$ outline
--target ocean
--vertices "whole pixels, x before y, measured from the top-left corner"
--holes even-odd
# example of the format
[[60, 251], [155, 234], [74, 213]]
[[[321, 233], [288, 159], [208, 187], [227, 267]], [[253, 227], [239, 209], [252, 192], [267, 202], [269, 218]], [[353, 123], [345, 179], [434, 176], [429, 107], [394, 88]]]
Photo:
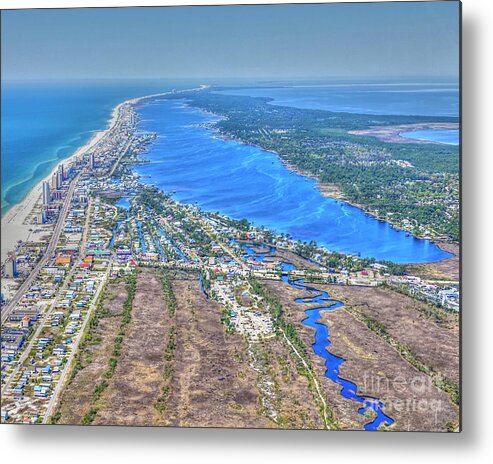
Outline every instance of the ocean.
[[[137, 167], [144, 180], [172, 192], [177, 200], [197, 204], [208, 211], [219, 211], [234, 218], [246, 218], [258, 225], [289, 233], [298, 240], [314, 240], [335, 250], [401, 262], [429, 262], [450, 256], [428, 241], [415, 239], [349, 205], [321, 196], [313, 181], [287, 170], [272, 153], [253, 147], [215, 138], [211, 131], [195, 125], [211, 121], [212, 116], [188, 107], [179, 101], [154, 100], [140, 105], [141, 129], [159, 134], [148, 155], [152, 163]], [[199, 82], [174, 83], [169, 81], [76, 82], [69, 85], [57, 83], [2, 83], [2, 214], [23, 198], [36, 183], [48, 174], [57, 163], [88, 141], [94, 132], [105, 128], [113, 107], [122, 101], [134, 97], [171, 90], [195, 87]], [[378, 98], [368, 91], [366, 104], [354, 103], [354, 109], [378, 110]], [[437, 111], [447, 105], [449, 94], [441, 89], [438, 97], [429, 92]], [[408, 96], [403, 108], [393, 111], [403, 114], [411, 110], [413, 97]], [[381, 105], [390, 111], [389, 97], [386, 93]], [[331, 110], [349, 111], [346, 103]], [[294, 90], [291, 95], [292, 105], [297, 104]], [[299, 97], [304, 106], [304, 90]], [[388, 93], [401, 99], [401, 93]], [[320, 96], [321, 101], [326, 91], [323, 87]], [[313, 88], [308, 93], [313, 97]]]
[[69, 156], [78, 148], [89, 141], [94, 132], [105, 129], [113, 108], [119, 103], [127, 99], [177, 88], [187, 88], [191, 83], [178, 84], [167, 81], [81, 81], [68, 84], [57, 82], [2, 82], [1, 122], [2, 126], [1, 151], [1, 211], [2, 215], [11, 207], [21, 201], [32, 188], [42, 179], [47, 176], [60, 160]]

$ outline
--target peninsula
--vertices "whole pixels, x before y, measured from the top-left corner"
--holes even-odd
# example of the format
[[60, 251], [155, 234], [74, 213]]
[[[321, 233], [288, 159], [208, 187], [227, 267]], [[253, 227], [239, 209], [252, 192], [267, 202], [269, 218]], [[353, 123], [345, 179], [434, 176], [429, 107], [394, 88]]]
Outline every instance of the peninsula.
[[[6, 422], [331, 429], [406, 430], [410, 425], [417, 430], [455, 430], [458, 425], [458, 283], [450, 276], [429, 278], [411, 274], [406, 266], [332, 251], [313, 242], [304, 243], [270, 229], [181, 202], [140, 178], [134, 168], [147, 165], [146, 155], [156, 140], [156, 134], [138, 130], [139, 118], [136, 108], [145, 101], [205, 99], [210, 91], [204, 86], [188, 91], [163, 93], [125, 101], [115, 108], [108, 128], [63, 162], [16, 207], [2, 217], [2, 227], [11, 235], [2, 245], [7, 257], [2, 269], [2, 286], [6, 281], [6, 300], [2, 305], [2, 421]], [[418, 381], [429, 386], [420, 397], [420, 407], [402, 408], [413, 396], [412, 385]], [[441, 351], [416, 340], [440, 340]], [[399, 376], [408, 388], [391, 381]]]

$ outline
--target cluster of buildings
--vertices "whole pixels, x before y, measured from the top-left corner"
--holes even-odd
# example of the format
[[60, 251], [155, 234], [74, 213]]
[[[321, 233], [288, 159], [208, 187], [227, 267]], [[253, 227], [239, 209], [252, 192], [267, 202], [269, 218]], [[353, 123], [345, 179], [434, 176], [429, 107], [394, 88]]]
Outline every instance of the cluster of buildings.
[[[2, 420], [13, 420], [21, 422], [46, 421], [53, 403], [52, 399], [58, 383], [62, 382], [70, 367], [70, 360], [75, 351], [84, 327], [110, 272], [114, 254], [108, 248], [111, 235], [111, 226], [117, 208], [94, 197], [93, 184], [112, 168], [124, 145], [128, 143], [128, 135], [135, 122], [130, 107], [120, 109], [120, 116], [112, 130], [93, 147], [92, 152], [74, 159], [67, 168], [61, 163], [50, 182], [43, 182], [40, 215], [34, 218], [34, 223], [53, 223], [52, 235], [44, 250], [42, 244], [37, 244], [37, 254], [27, 251], [26, 258], [18, 255], [13, 262], [15, 266], [22, 266], [22, 262], [39, 262], [40, 256], [44, 257], [43, 265], [36, 274], [25, 273], [25, 280], [28, 290], [17, 296], [11, 305], [2, 307], [2, 328], [1, 332], [2, 354], [1, 373], [2, 395]], [[20, 274], [18, 269], [9, 269], [7, 265], [2, 273]], [[31, 245], [27, 243], [23, 248], [28, 250]]]
[[391, 284], [405, 288], [409, 294], [418, 299], [422, 300], [449, 311], [460, 312], [460, 291], [459, 284], [441, 283], [437, 281], [432, 282], [424, 280], [418, 277], [409, 275], [398, 277], [392, 277], [389, 281]]
[[234, 330], [248, 337], [248, 339], [254, 342], [273, 334], [274, 330], [272, 319], [267, 310], [260, 299], [254, 298], [245, 287], [244, 282], [237, 279], [226, 280], [220, 279], [213, 279], [211, 287], [212, 293], [217, 301], [221, 303], [227, 310], [229, 318], [229, 323]]

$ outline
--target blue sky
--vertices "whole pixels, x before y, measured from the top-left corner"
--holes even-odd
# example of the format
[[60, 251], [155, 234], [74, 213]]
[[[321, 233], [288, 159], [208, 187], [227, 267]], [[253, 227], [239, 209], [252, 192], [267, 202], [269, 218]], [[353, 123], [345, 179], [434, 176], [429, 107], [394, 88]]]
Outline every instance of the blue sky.
[[457, 77], [459, 70], [459, 3], [454, 1], [396, 3], [204, 7], [36, 10], [2, 11], [1, 28], [2, 79], [141, 78], [291, 78], [302, 77], [325, 78], [350, 77], [355, 79], [369, 77]]

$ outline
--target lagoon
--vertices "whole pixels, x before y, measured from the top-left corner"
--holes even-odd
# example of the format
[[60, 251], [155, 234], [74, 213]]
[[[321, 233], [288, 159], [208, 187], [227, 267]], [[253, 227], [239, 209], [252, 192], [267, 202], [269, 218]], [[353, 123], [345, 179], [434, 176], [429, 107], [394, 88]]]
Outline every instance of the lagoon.
[[439, 143], [449, 145], [459, 145], [459, 130], [454, 129], [446, 130], [436, 130], [428, 129], [426, 130], [422, 130], [406, 132], [402, 132], [399, 134], [400, 136], [408, 139]]
[[217, 137], [213, 131], [202, 124], [215, 122], [218, 118], [186, 105], [185, 100], [168, 100], [160, 98], [138, 104], [136, 110], [140, 116], [139, 129], [158, 134], [145, 157], [151, 162], [135, 167], [144, 182], [154, 185], [173, 196], [177, 201], [196, 205], [207, 211], [215, 211], [235, 219], [246, 218], [258, 226], [264, 226], [275, 231], [290, 234], [295, 240], [308, 241], [313, 240], [331, 250], [400, 263], [416, 263], [437, 261], [451, 256], [429, 241], [418, 239], [395, 229], [387, 223], [375, 219], [361, 210], [346, 203], [322, 196], [315, 181], [287, 169], [275, 154], [256, 147]]

